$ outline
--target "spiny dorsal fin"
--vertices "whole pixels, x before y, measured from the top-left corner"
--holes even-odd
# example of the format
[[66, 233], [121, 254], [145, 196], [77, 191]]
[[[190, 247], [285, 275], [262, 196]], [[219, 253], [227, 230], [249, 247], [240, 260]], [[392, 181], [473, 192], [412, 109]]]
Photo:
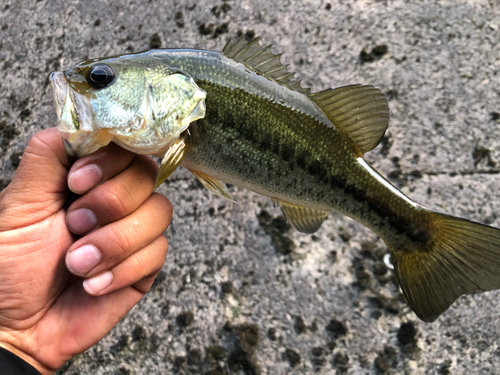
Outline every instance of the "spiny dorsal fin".
[[287, 65], [283, 65], [280, 61], [281, 54], [276, 55], [271, 52], [271, 45], [264, 47], [260, 45], [258, 37], [248, 42], [242, 35], [235, 43], [230, 39], [226, 44], [222, 51], [225, 56], [243, 64], [249, 68], [269, 79], [298, 92], [307, 94], [311, 92], [309, 88], [302, 88], [300, 81], [293, 79], [294, 73], [288, 72]]
[[288, 222], [294, 226], [297, 230], [303, 233], [313, 233], [317, 231], [320, 227], [328, 215], [328, 211], [324, 211], [312, 209], [302, 206], [300, 206], [281, 201], [279, 201], [283, 214]]
[[363, 154], [371, 150], [376, 147], [382, 138], [388, 125], [389, 115], [389, 109], [387, 101], [384, 94], [378, 89], [372, 86], [353, 85], [332, 89], [327, 89], [308, 96], [321, 108], [336, 127], [345, 131]]

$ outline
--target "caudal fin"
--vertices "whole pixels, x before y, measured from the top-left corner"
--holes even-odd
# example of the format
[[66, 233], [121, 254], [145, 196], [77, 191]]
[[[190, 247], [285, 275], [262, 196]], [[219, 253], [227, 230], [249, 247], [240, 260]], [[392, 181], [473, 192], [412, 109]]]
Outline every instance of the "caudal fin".
[[427, 322], [432, 322], [450, 306], [460, 295], [475, 293], [481, 291], [488, 291], [500, 288], [500, 229], [495, 228], [447, 215], [429, 212], [432, 222], [432, 234], [420, 249], [412, 251], [405, 251], [392, 249], [392, 261], [403, 292], [410, 306], [419, 318]]

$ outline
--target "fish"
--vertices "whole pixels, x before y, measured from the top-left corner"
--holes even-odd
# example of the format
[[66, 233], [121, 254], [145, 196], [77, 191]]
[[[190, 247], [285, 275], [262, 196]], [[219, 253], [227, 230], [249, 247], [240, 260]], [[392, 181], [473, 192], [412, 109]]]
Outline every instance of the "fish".
[[131, 54], [85, 60], [62, 72], [53, 72], [50, 77], [58, 120], [58, 127], [68, 153], [75, 157], [85, 156], [112, 142], [136, 153], [154, 155], [162, 158], [155, 189], [180, 166], [185, 167], [208, 189], [224, 199], [234, 201], [226, 184], [233, 184], [271, 198], [281, 209], [286, 220], [301, 233], [312, 233], [318, 230], [330, 212], [335, 211], [351, 217], [374, 231], [387, 245], [400, 287], [410, 307], [422, 321], [432, 322], [448, 309], [459, 296], [500, 288], [500, 229], [430, 210], [408, 198], [366, 162], [362, 157], [380, 143], [389, 123], [389, 107], [384, 94], [374, 86], [357, 84], [314, 92], [303, 86], [272, 51], [270, 45], [263, 47], [258, 38], [249, 41], [243, 37], [227, 42], [221, 53], [194, 49], [160, 49]]

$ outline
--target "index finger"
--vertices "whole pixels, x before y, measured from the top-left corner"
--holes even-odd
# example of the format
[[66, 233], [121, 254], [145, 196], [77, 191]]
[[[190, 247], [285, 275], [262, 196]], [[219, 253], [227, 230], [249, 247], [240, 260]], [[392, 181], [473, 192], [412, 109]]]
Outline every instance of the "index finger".
[[106, 181], [117, 175], [128, 167], [134, 158], [136, 154], [126, 150], [114, 144], [110, 144], [102, 148], [90, 155], [76, 161], [72, 166], [68, 174], [68, 185], [71, 191], [77, 194], [84, 194], [89, 191], [97, 185]]

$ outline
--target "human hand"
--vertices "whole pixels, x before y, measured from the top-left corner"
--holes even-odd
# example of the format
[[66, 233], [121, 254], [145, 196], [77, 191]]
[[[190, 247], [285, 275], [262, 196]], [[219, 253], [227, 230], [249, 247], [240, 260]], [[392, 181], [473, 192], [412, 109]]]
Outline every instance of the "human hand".
[[[163, 265], [168, 247], [167, 241], [162, 234], [169, 224], [173, 208], [165, 196], [152, 192], [158, 168], [155, 162], [147, 157], [133, 154], [112, 144], [70, 165], [64, 147], [55, 128], [38, 133], [31, 139], [12, 182], [0, 195], [0, 345], [26, 360], [43, 373], [51, 373], [71, 358], [87, 349], [103, 338], [147, 292]], [[84, 194], [72, 203], [69, 186], [74, 193]]]

